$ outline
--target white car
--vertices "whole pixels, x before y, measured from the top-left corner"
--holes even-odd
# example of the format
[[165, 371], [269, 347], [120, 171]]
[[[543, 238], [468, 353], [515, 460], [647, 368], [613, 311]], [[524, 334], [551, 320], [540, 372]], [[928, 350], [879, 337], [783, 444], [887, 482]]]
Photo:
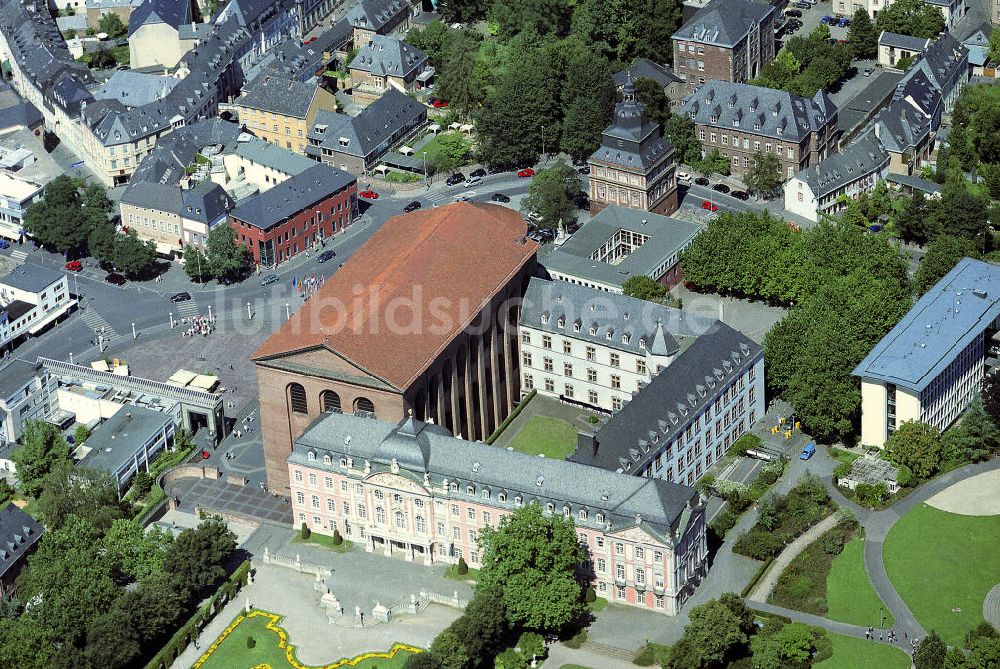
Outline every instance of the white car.
[[456, 201], [454, 202], [466, 202], [471, 200], [470, 196], [466, 194], [461, 194], [456, 196], [455, 196], [454, 200]]
[[482, 178], [477, 176], [469, 176], [464, 182], [464, 187], [469, 188], [477, 185], [482, 182]]
[[687, 182], [691, 180], [690, 174], [684, 171], [677, 171], [677, 177], [678, 181], [683, 181]]

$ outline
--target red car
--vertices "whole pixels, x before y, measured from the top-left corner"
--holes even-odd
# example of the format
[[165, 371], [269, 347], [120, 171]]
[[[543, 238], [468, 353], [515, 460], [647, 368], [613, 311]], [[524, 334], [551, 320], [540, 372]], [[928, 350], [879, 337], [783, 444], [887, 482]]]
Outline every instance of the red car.
[[81, 271], [83, 267], [81, 263], [77, 260], [73, 260], [66, 263], [65, 265], [65, 269], [70, 271], [77, 272]]
[[303, 45], [307, 45], [313, 43], [318, 38], [315, 36], [313, 36], [304, 41], [303, 40]]
[[526, 168], [518, 171], [517, 176], [523, 178], [527, 177], [531, 177], [535, 175], [535, 171], [530, 168]]
[[717, 212], [719, 208], [718, 205], [708, 201], [703, 201], [702, 205], [701, 205], [703, 209], [713, 212]]
[[448, 103], [443, 100], [437, 99], [432, 102], [433, 107], [436, 108], [444, 108], [448, 106]]
[[358, 193], [361, 197], [374, 200], [379, 198], [379, 194], [377, 192], [370, 190], [365, 190]]

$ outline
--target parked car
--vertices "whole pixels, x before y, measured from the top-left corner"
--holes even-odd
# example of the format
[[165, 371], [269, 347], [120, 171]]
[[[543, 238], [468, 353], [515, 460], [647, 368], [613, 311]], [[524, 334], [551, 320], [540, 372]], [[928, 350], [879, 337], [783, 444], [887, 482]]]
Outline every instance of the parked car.
[[5, 239], [0, 239], [0, 249], [9, 249], [11, 245], [9, 241]]
[[269, 274], [261, 278], [260, 282], [261, 286], [267, 286], [276, 283], [280, 280], [277, 274]]
[[708, 186], [710, 183], [709, 179], [705, 177], [697, 177], [694, 181], [695, 184], [701, 186]]
[[535, 171], [531, 168], [525, 168], [517, 171], [517, 176], [523, 178], [531, 177], [535, 175]]
[[834, 21], [834, 17], [828, 15], [824, 15], [821, 19], [821, 23], [825, 24], [829, 24]]
[[467, 202], [471, 200], [471, 197], [468, 195], [463, 193], [456, 196], [455, 195], [454, 201], [457, 202]]
[[192, 299], [191, 294], [185, 291], [176, 293], [169, 298], [172, 303], [178, 303], [188, 301]]
[[712, 189], [717, 192], [724, 194], [728, 194], [731, 190], [726, 184], [720, 183], [713, 186]]
[[402, 208], [404, 212], [409, 213], [421, 208], [422, 206], [419, 201], [412, 201]]
[[869, 67], [866, 67], [862, 72], [862, 76], [868, 78], [866, 77], [871, 77], [873, 73], [873, 68]]
[[815, 443], [811, 441], [809, 441], [802, 450], [799, 456], [800, 460], [809, 460], [815, 454], [816, 450]]
[[317, 263], [323, 263], [335, 257], [336, 255], [335, 251], [331, 249], [323, 252], [317, 256]]
[[488, 168], [488, 174], [498, 174], [507, 172], [512, 171], [511, 165], [495, 165]]
[[742, 201], [745, 201], [749, 199], [749, 194], [744, 191], [733, 191], [729, 194], [733, 197]]
[[786, 17], [790, 17], [801, 18], [803, 13], [799, 10], [791, 9], [793, 10], [787, 10], [783, 13]]
[[105, 282], [118, 286], [124, 285], [126, 281], [125, 277], [120, 274], [111, 272], [105, 278]]
[[469, 175], [471, 176], [464, 181], [464, 187], [468, 188], [479, 184], [482, 182], [482, 178], [480, 177]]
[[445, 100], [436, 99], [432, 104], [434, 108], [444, 108], [448, 106], [448, 104]]
[[65, 269], [70, 271], [77, 272], [81, 271], [83, 267], [81, 262], [77, 260], [73, 260], [65, 263]]
[[492, 202], [506, 203], [510, 203], [510, 198], [502, 193], [494, 193], [491, 198]]
[[584, 193], [578, 193], [573, 199], [575, 205], [580, 209], [588, 209], [590, 205], [589, 197]]
[[539, 223], [543, 220], [541, 216], [537, 212], [531, 211], [525, 214], [525, 218], [529, 224], [529, 226], [537, 227]]
[[676, 175], [678, 181], [688, 182], [691, 180], [691, 176], [688, 172], [679, 170]]
[[466, 178], [464, 174], [460, 173], [453, 173], [446, 181], [447, 186], [453, 186], [458, 184], [464, 182]]
[[578, 173], [583, 174], [589, 174], [590, 172], [590, 167], [589, 165], [585, 165], [578, 168]]
[[359, 193], [360, 197], [362, 197], [366, 199], [370, 199], [374, 200], [379, 198], [379, 194], [377, 192], [370, 190], [364, 190]]
[[485, 169], [480, 168], [471, 172], [470, 175], [471, 178], [482, 178], [488, 175]]
[[703, 201], [701, 207], [706, 210], [713, 212], [718, 211], [719, 207], [715, 204], [709, 201]]
[[838, 22], [837, 21], [837, 26], [843, 28], [849, 27], [851, 25], [851, 21], [849, 18], [843, 17], [845, 18], [840, 18]]

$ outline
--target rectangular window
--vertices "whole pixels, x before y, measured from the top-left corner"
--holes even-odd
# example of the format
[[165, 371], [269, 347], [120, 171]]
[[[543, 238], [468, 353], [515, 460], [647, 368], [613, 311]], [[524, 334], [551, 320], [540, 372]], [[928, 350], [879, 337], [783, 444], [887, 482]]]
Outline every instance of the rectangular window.
[[599, 401], [598, 393], [594, 390], [588, 390], [588, 399], [589, 403], [593, 405], [597, 405]]
[[594, 361], [596, 357], [596, 348], [592, 346], [586, 346], [586, 357], [587, 361]]
[[550, 335], [543, 335], [542, 342], [543, 348], [548, 349], [552, 349], [552, 341]]
[[610, 353], [610, 365], [613, 367], [620, 367], [620, 358], [619, 354], [615, 353]]
[[573, 368], [571, 363], [564, 363], [564, 376], [571, 377], [573, 376]]

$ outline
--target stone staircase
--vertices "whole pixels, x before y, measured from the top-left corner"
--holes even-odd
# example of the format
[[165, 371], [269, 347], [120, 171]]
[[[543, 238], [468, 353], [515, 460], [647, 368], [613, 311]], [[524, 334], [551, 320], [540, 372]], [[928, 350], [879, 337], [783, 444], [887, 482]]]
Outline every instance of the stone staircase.
[[627, 662], [632, 662], [636, 654], [635, 652], [605, 644], [588, 640], [583, 643], [581, 648], [592, 652], [598, 654], [617, 659], [623, 660]]

